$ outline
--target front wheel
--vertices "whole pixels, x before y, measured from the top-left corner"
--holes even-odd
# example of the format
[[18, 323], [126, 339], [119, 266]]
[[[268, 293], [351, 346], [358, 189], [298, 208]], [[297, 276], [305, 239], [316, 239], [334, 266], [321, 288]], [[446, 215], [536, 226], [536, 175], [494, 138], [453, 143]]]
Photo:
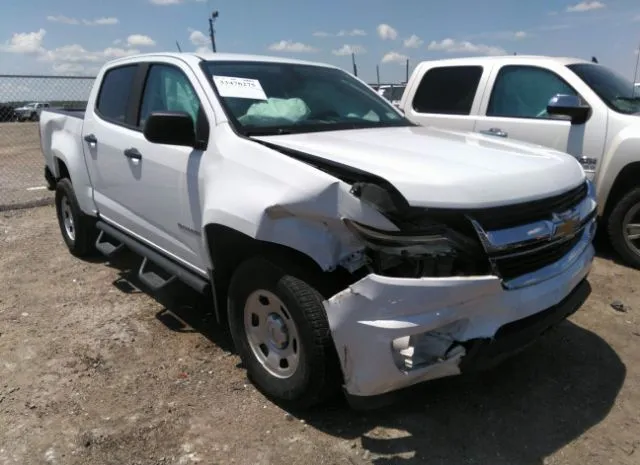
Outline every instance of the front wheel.
[[263, 258], [257, 257], [248, 260], [239, 266], [230, 283], [228, 307], [230, 331], [236, 348], [246, 368], [249, 379], [264, 393], [276, 401], [294, 408], [306, 408], [322, 401], [336, 390], [337, 384], [336, 359], [328, 322], [320, 294], [306, 282], [287, 273], [278, 266]]
[[640, 188], [635, 188], [631, 190], [620, 199], [611, 212], [608, 219], [607, 227], [610, 240], [613, 247], [627, 265], [640, 269]]

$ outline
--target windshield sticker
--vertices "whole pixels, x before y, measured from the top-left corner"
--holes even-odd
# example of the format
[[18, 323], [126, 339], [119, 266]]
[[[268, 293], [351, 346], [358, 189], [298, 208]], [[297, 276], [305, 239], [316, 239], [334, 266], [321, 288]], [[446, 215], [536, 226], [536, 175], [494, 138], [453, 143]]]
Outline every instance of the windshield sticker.
[[215, 76], [214, 74], [213, 78], [216, 86], [221, 97], [230, 97], [250, 99], [261, 100], [268, 100], [266, 95], [259, 81], [254, 79], [223, 76]]

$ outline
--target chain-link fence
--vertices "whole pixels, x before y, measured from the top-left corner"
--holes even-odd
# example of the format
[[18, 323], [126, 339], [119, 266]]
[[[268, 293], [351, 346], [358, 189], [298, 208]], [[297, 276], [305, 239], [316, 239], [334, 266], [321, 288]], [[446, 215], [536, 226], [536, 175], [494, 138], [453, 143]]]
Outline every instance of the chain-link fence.
[[46, 189], [46, 183], [44, 179], [44, 160], [41, 152], [38, 123], [39, 115], [43, 108], [84, 108], [94, 81], [94, 77], [22, 75], [0, 75], [0, 211], [25, 206], [52, 202], [52, 193]]

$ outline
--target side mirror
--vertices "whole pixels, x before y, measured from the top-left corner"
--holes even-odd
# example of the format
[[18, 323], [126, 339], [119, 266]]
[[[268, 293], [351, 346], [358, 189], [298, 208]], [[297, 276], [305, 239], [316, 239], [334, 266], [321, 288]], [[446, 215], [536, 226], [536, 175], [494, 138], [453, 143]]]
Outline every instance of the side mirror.
[[572, 95], [557, 94], [549, 100], [547, 107], [547, 113], [550, 115], [561, 115], [571, 117], [571, 124], [583, 124], [587, 121], [591, 111], [591, 109], [588, 105], [584, 104], [580, 97]]
[[195, 127], [192, 119], [190, 115], [184, 112], [153, 112], [148, 117], [144, 127], [143, 133], [146, 139], [154, 143], [173, 145], [194, 147], [196, 143]]

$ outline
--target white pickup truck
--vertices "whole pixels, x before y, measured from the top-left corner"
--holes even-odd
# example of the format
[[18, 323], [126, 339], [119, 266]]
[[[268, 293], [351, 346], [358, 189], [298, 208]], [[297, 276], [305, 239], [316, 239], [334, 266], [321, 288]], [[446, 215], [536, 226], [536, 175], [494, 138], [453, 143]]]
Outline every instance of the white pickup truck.
[[555, 150], [478, 134], [418, 127], [362, 81], [337, 68], [321, 64], [275, 58], [226, 54], [148, 54], [111, 61], [99, 72], [85, 111], [44, 110], [39, 124], [46, 176], [56, 193], [55, 202], [61, 233], [71, 253], [83, 257], [97, 250], [109, 256], [125, 248], [142, 256], [139, 278], [149, 288], [158, 290], [177, 278], [198, 291], [211, 294], [218, 321], [227, 325], [250, 379], [273, 400], [302, 409], [342, 389], [354, 406], [425, 380], [486, 368], [530, 343], [546, 330], [579, 309], [589, 293], [588, 275], [592, 264], [596, 203], [592, 184], [575, 158]]
[[567, 152], [579, 160], [590, 179], [594, 181], [598, 203], [598, 216], [619, 256], [630, 266], [640, 269], [640, 96], [634, 94], [634, 84], [605, 66], [580, 59], [517, 55], [513, 56], [462, 58], [421, 62], [415, 67], [399, 106], [408, 119], [421, 125], [430, 125], [442, 128], [483, 133], [494, 137], [521, 140]]

